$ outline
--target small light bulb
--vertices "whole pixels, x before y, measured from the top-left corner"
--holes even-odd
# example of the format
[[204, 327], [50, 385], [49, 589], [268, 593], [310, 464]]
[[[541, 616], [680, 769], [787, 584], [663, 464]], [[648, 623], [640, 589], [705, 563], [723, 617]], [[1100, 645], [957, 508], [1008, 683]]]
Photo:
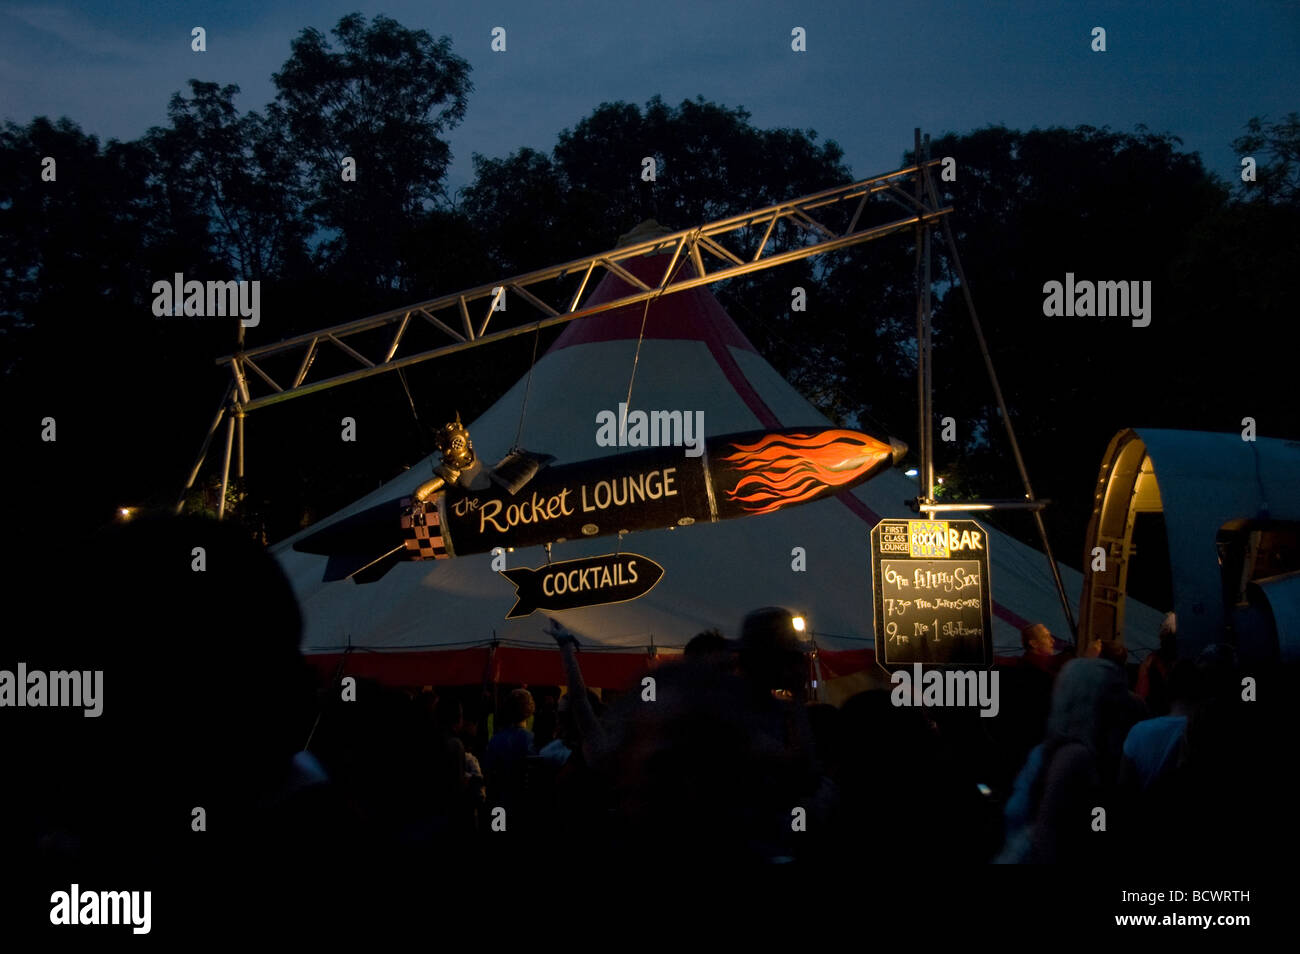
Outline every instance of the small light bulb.
[[797, 616], [792, 617], [792, 623], [795, 630], [802, 633], [805, 629], [805, 621], [803, 617], [795, 615]]

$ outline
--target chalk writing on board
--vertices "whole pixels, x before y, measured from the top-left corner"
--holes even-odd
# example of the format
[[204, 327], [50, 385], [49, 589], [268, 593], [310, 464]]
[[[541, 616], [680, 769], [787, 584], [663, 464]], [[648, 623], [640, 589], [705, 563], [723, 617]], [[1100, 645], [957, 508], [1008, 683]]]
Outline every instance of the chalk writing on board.
[[885, 520], [872, 532], [872, 558], [878, 662], [887, 667], [921, 662], [942, 665], [987, 665], [992, 663], [991, 600], [988, 584], [987, 534], [976, 522], [967, 520], [938, 521]]

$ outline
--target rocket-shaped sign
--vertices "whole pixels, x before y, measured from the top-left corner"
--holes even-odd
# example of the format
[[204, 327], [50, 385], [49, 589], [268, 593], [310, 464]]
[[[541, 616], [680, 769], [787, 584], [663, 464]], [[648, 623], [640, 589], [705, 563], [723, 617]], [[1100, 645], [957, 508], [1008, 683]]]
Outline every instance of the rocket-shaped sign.
[[838, 428], [799, 428], [734, 434], [707, 439], [703, 455], [687, 456], [680, 447], [659, 447], [543, 469], [516, 493], [494, 483], [477, 490], [451, 484], [423, 503], [411, 498], [395, 499], [328, 526], [294, 544], [294, 550], [330, 555], [326, 578], [371, 582], [403, 559], [438, 559], [488, 552], [498, 547], [520, 547], [764, 514], [827, 497], [855, 486], [900, 462], [907, 449], [901, 442]]

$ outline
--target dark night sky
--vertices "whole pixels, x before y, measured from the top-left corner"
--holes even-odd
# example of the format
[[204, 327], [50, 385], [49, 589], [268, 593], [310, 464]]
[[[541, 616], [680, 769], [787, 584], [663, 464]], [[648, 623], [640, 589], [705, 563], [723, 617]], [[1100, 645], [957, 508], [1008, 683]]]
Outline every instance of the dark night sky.
[[[1187, 148], [1199, 151], [1210, 169], [1230, 179], [1240, 168], [1228, 145], [1252, 114], [1278, 118], [1300, 105], [1300, 4], [1000, 2], [818, 3], [762, 0], [741, 5], [690, 2], [450, 3], [394, 1], [381, 4], [260, 2], [179, 3], [119, 0], [111, 4], [65, 0], [48, 4], [17, 2], [0, 7], [0, 116], [23, 123], [38, 114], [67, 115], [100, 137], [131, 139], [166, 120], [166, 100], [192, 77], [241, 86], [243, 108], [261, 108], [274, 94], [269, 75], [287, 59], [290, 39], [308, 25], [327, 31], [346, 12], [385, 13], [407, 26], [451, 36], [456, 52], [471, 62], [474, 87], [466, 120], [450, 137], [455, 155], [450, 186], [468, 183], [473, 151], [499, 157], [523, 145], [549, 150], [559, 129], [573, 125], [602, 101], [622, 99], [641, 104], [658, 92], [670, 105], [696, 96], [751, 110], [756, 126], [809, 128], [840, 143], [854, 172], [863, 176], [895, 168], [916, 124], [935, 135], [1001, 122], [1013, 127], [1090, 124], [1130, 132], [1137, 123], [1182, 137]], [[208, 53], [191, 52], [189, 30], [199, 24], [208, 31]], [[790, 52], [790, 30], [797, 25], [808, 30], [808, 53]], [[508, 30], [507, 53], [490, 52], [490, 30], [499, 24]], [[1107, 53], [1089, 50], [1093, 26], [1107, 29]]]

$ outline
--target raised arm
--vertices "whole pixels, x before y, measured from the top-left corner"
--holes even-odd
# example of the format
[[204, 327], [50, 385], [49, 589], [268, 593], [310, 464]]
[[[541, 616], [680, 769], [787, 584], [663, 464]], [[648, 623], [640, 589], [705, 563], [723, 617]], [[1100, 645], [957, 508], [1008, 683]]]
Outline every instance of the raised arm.
[[577, 726], [585, 743], [598, 744], [602, 738], [602, 728], [591, 707], [577, 658], [578, 643], [576, 637], [552, 618], [547, 631], [556, 641], [560, 649], [565, 669], [571, 708]]

